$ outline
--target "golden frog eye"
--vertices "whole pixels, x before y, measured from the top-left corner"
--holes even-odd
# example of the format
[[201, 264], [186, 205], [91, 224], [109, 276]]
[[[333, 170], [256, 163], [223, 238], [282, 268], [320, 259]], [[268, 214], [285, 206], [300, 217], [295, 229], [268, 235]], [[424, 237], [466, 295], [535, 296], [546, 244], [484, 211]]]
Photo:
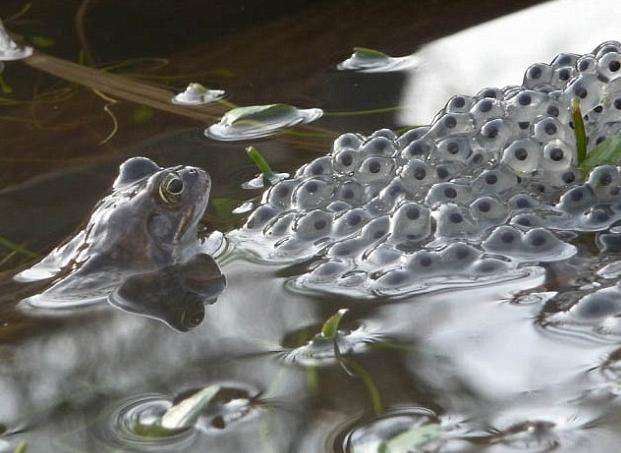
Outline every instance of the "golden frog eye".
[[168, 173], [162, 180], [159, 187], [159, 192], [160, 196], [164, 202], [169, 203], [173, 203], [177, 201], [184, 190], [184, 182], [177, 175], [173, 173]]

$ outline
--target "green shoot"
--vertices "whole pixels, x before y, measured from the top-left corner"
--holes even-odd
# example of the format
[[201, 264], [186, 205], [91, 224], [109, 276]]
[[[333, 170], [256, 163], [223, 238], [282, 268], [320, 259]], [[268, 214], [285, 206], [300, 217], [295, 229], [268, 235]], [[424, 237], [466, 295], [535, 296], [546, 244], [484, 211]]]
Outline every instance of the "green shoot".
[[581, 112], [579, 99], [575, 97], [572, 102], [572, 116], [576, 141], [578, 166], [579, 165], [580, 167], [587, 157], [587, 141], [582, 112]]
[[272, 179], [275, 175], [271, 168], [265, 159], [258, 150], [258, 149], [253, 146], [249, 146], [246, 148], [246, 152], [251, 161], [255, 164], [263, 176], [268, 181]]
[[340, 359], [341, 365], [345, 366], [348, 370], [361, 379], [367, 389], [375, 415], [381, 414], [384, 410], [379, 391], [372, 377], [365, 368], [354, 360], [341, 357]]
[[350, 310], [347, 309], [339, 309], [336, 313], [329, 318], [323, 325], [321, 331], [321, 336], [325, 339], [331, 340], [335, 339], [338, 332], [338, 328], [341, 320], [344, 315]]
[[618, 163], [621, 158], [621, 135], [614, 135], [605, 140], [594, 148], [583, 162], [581, 162], [580, 167], [585, 174], [587, 174], [595, 167], [599, 165], [610, 164], [614, 165]]

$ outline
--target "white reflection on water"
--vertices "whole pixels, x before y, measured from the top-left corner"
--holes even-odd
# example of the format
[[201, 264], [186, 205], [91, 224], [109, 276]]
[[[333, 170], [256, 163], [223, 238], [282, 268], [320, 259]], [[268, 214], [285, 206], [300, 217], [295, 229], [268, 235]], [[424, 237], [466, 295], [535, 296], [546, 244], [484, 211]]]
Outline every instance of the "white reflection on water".
[[398, 122], [405, 124], [429, 124], [432, 118], [453, 94], [473, 94], [486, 87], [499, 87], [522, 84], [523, 74], [527, 67], [534, 63], [551, 61], [556, 54], [565, 52], [581, 54], [591, 52], [595, 46], [604, 41], [621, 39], [621, 30], [618, 19], [621, 15], [621, 2], [617, 0], [558, 0], [529, 8], [485, 23], [435, 41], [423, 47], [415, 55], [422, 65], [411, 71], [405, 84], [402, 100], [403, 110]]

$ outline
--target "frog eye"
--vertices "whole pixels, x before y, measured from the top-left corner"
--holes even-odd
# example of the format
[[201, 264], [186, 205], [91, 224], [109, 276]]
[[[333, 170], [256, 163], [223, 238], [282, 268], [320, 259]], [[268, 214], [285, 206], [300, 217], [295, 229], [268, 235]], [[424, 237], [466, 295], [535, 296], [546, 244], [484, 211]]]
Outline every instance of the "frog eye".
[[164, 202], [169, 203], [173, 203], [177, 201], [179, 197], [184, 191], [184, 184], [183, 180], [179, 178], [176, 174], [171, 173], [162, 179], [159, 188], [159, 192], [160, 196]]

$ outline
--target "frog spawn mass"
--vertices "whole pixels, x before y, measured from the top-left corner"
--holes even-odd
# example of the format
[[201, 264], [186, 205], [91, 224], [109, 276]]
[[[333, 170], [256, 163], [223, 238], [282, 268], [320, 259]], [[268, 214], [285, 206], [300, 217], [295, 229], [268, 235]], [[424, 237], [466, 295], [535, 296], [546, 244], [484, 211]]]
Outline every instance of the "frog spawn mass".
[[455, 286], [486, 283], [540, 272], [537, 263], [564, 260], [576, 254], [576, 247], [562, 239], [573, 233], [604, 231], [621, 218], [620, 169], [609, 165], [597, 166], [583, 182], [577, 168], [577, 156], [571, 109], [572, 99], [578, 99], [584, 118], [589, 150], [621, 130], [621, 43], [605, 42], [588, 55], [558, 54], [550, 64], [534, 64], [526, 70], [522, 86], [482, 89], [476, 96], [453, 96], [430, 125], [410, 130], [400, 136], [385, 128], [365, 137], [350, 132], [335, 139], [331, 153], [302, 166], [293, 178], [279, 182], [264, 193], [262, 200], [237, 235], [245, 246], [264, 258], [276, 262], [312, 261], [307, 273], [296, 278], [295, 287], [362, 296], [403, 295]]

